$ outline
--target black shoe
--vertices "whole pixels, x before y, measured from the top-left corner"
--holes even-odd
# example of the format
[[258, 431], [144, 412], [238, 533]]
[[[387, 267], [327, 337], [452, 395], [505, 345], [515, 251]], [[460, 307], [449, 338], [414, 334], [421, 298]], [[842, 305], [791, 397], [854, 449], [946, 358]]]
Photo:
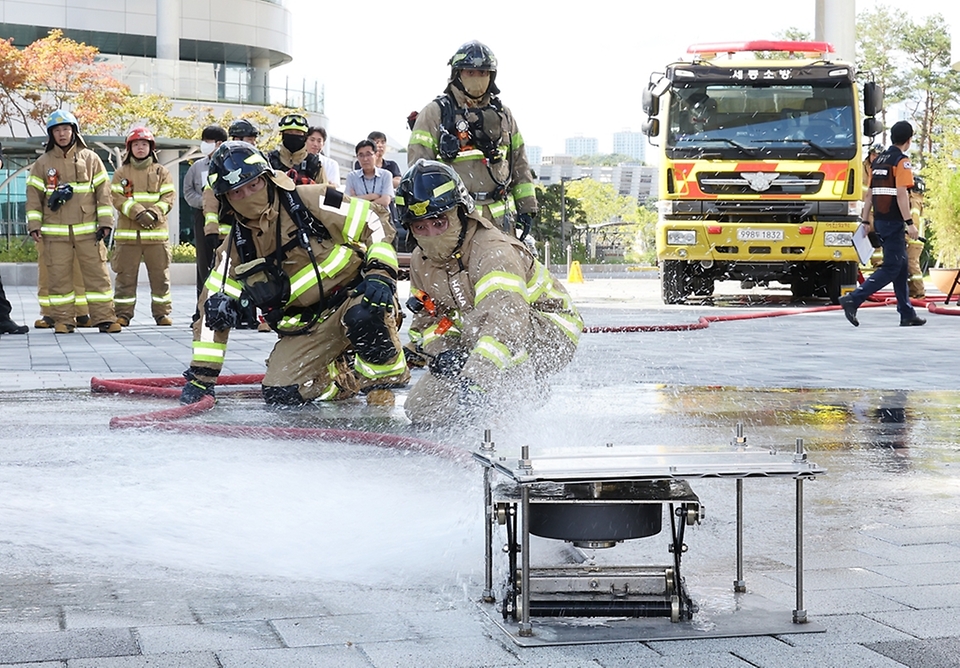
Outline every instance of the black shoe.
[[845, 317], [853, 326], [857, 327], [860, 325], [856, 315], [857, 313], [858, 307], [853, 304], [851, 298], [848, 296], [844, 296], [838, 300], [843, 310]]
[[900, 321], [900, 327], [911, 326], [921, 326], [926, 323], [926, 319], [922, 318], [918, 316], [914, 316], [914, 317]]
[[7, 320], [3, 321], [0, 321], [0, 334], [25, 334], [29, 332], [29, 327], [24, 325], [24, 326], [19, 325], [12, 320]]

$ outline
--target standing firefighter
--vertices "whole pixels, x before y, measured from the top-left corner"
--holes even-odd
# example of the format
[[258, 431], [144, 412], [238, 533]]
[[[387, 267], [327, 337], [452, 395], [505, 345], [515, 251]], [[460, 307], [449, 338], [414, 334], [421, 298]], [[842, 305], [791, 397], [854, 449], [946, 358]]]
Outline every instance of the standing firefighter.
[[342, 194], [328, 185], [295, 186], [289, 177], [271, 169], [265, 157], [249, 143], [230, 141], [218, 148], [211, 159], [210, 180], [213, 191], [235, 221], [226, 240], [218, 250], [216, 261], [201, 296], [202, 316], [194, 325], [193, 356], [180, 402], [193, 403], [212, 393], [224, 360], [229, 329], [236, 325], [240, 316], [239, 300], [244, 297], [257, 306], [280, 337], [268, 359], [262, 394], [269, 405], [295, 406], [314, 400], [346, 399], [364, 390], [371, 402], [382, 401], [390, 388], [408, 383], [409, 375], [397, 332], [399, 310], [396, 299], [397, 256], [391, 244], [392, 227], [384, 224], [386, 210], [379, 216], [364, 199], [345, 202]]
[[175, 190], [170, 173], [157, 159], [154, 135], [146, 128], [136, 127], [126, 137], [126, 155], [112, 182], [113, 204], [119, 213], [118, 225], [114, 235], [115, 245], [112, 267], [116, 273], [115, 300], [118, 323], [127, 327], [134, 316], [140, 259], [146, 264], [151, 294], [151, 311], [157, 325], [171, 326], [170, 263], [171, 257], [167, 216], [175, 198]]
[[318, 155], [308, 152], [306, 147], [309, 125], [306, 117], [300, 114], [289, 114], [282, 117], [279, 121], [278, 127], [281, 138], [281, 147], [270, 152], [267, 156], [272, 167], [276, 170], [286, 173], [298, 185], [303, 185], [317, 183], [326, 183], [327, 179]]
[[420, 160], [403, 176], [396, 197], [402, 223], [412, 234], [418, 246], [412, 254], [410, 275], [412, 300], [408, 303], [416, 313], [410, 329], [411, 343], [428, 364], [430, 373], [420, 378], [404, 403], [408, 417], [416, 424], [441, 424], [453, 419], [506, 411], [536, 400], [546, 377], [567, 365], [574, 354], [582, 328], [582, 321], [565, 289], [518, 239], [506, 234], [475, 212], [473, 202], [453, 168], [438, 162]]
[[520, 230], [522, 240], [530, 230], [537, 210], [534, 182], [528, 164], [523, 140], [513, 115], [497, 96], [499, 89], [496, 84], [497, 60], [491, 50], [481, 42], [471, 41], [461, 46], [448, 62], [451, 67], [450, 79], [443, 93], [416, 115], [408, 148], [408, 164], [414, 164], [418, 159], [439, 160], [453, 166], [483, 215], [507, 232], [514, 230], [507, 216], [507, 200], [512, 196], [517, 210], [516, 228]]
[[89, 309], [90, 319], [103, 333], [118, 333], [122, 328], [116, 321], [110, 277], [106, 264], [107, 251], [105, 241], [110, 235], [113, 223], [109, 178], [103, 163], [95, 153], [86, 147], [74, 114], [59, 110], [49, 116], [46, 124], [48, 135], [46, 150], [36, 161], [27, 180], [26, 213], [29, 234], [36, 241], [43, 239], [49, 304], [48, 314], [54, 321], [54, 331], [59, 334], [72, 333], [76, 326], [75, 314], [74, 261], [78, 261]]
[[924, 221], [923, 217], [925, 188], [925, 180], [919, 176], [914, 176], [914, 187], [909, 189], [909, 195], [911, 215], [917, 226], [919, 236], [917, 239], [907, 238], [908, 286], [909, 297], [922, 300], [925, 296], [925, 290], [921, 260], [925, 244], [922, 238], [924, 234]]

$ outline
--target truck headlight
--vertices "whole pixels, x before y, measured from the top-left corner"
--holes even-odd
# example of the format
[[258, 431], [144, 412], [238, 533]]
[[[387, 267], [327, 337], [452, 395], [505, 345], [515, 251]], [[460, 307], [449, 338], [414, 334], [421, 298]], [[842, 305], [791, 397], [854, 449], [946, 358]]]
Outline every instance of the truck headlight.
[[824, 245], [829, 247], [842, 246], [848, 246], [852, 245], [852, 239], [853, 233], [849, 232], [825, 232], [824, 237]]
[[667, 244], [672, 245], [696, 245], [696, 232], [692, 230], [668, 230], [666, 234]]

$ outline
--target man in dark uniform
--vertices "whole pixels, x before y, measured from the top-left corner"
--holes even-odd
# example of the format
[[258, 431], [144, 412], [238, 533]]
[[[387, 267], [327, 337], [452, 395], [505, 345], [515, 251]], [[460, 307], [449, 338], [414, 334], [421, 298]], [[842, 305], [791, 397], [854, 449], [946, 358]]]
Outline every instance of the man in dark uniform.
[[864, 212], [873, 211], [875, 231], [882, 239], [883, 263], [857, 289], [839, 300], [848, 321], [858, 327], [857, 309], [871, 295], [892, 282], [896, 297], [901, 326], [923, 326], [927, 320], [918, 316], [908, 297], [908, 263], [906, 237], [916, 240], [920, 234], [911, 217], [909, 190], [914, 184], [910, 161], [906, 154], [909, 149], [913, 133], [913, 127], [907, 121], [898, 121], [891, 129], [892, 146], [876, 157], [872, 165], [870, 185], [864, 197]]

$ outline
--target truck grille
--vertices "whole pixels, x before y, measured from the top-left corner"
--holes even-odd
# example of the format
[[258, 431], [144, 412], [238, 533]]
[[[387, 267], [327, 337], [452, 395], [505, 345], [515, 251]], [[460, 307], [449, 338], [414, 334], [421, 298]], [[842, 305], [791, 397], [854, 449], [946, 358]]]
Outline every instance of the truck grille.
[[820, 191], [823, 181], [823, 174], [818, 172], [792, 173], [778, 172], [776, 178], [764, 189], [753, 186], [749, 180], [737, 172], [703, 172], [698, 175], [698, 181], [700, 189], [704, 194], [721, 195], [756, 195], [761, 192], [765, 195], [792, 195], [815, 194]]

